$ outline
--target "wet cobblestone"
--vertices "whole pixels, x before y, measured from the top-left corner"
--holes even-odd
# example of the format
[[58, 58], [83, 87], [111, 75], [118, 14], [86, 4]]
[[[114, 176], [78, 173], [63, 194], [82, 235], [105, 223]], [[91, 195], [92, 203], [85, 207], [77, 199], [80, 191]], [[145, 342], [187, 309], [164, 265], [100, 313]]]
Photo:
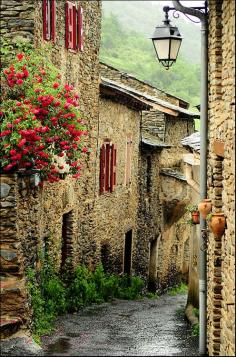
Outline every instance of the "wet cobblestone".
[[184, 317], [184, 310], [186, 302], [186, 295], [179, 295], [175, 296], [163, 295], [159, 299], [151, 300], [146, 298], [142, 300], [131, 301], [123, 300], [115, 300], [111, 303], [106, 303], [99, 305], [94, 305], [86, 308], [75, 314], [71, 314], [61, 317], [57, 320], [56, 329], [52, 335], [43, 337], [43, 343], [44, 355], [49, 356], [198, 356], [198, 337], [191, 337], [191, 328]]

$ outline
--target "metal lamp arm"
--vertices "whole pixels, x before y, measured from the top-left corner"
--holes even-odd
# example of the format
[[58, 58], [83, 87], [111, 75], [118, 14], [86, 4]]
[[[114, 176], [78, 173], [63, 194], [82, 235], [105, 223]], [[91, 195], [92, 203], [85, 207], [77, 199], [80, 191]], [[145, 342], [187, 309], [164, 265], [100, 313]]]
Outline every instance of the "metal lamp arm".
[[182, 5], [181, 5], [179, 0], [172, 0], [173, 5], [176, 10], [185, 14], [187, 14], [196, 17], [200, 19], [202, 23], [205, 23], [206, 21], [206, 17], [204, 13], [199, 10], [192, 8], [186, 7]]

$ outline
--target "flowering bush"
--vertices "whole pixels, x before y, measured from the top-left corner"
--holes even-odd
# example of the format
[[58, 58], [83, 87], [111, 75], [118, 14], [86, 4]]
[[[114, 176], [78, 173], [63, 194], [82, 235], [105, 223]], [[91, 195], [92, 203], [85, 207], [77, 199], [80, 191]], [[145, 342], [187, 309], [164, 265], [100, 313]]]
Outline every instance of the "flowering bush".
[[0, 167], [5, 173], [21, 169], [39, 169], [43, 180], [54, 182], [60, 180], [60, 173], [65, 172], [72, 174], [74, 178], [78, 178], [80, 169], [79, 159], [81, 154], [88, 151], [82, 142], [87, 133], [86, 127], [80, 117], [79, 106], [79, 97], [72, 85], [67, 84], [63, 85], [58, 70], [41, 54], [31, 50], [31, 54], [18, 53], [10, 65], [2, 69], [1, 74], [2, 102], [0, 106], [0, 119], [1, 125], [0, 144], [1, 156]]

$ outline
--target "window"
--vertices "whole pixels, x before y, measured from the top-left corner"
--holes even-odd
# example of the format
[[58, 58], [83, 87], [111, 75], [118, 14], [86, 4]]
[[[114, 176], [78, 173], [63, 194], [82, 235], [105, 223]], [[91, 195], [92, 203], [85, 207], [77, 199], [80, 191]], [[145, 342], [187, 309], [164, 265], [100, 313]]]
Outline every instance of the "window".
[[74, 51], [83, 51], [83, 10], [81, 6], [76, 7], [76, 5], [71, 2], [67, 1], [65, 5], [65, 34], [66, 48], [70, 49]]
[[125, 164], [126, 162], [125, 171], [125, 185], [129, 185], [131, 182], [131, 164], [132, 146], [132, 137], [130, 134], [128, 137], [127, 135], [126, 150], [126, 159]]
[[56, 19], [56, 7], [55, 0], [43, 0], [43, 36], [44, 40], [51, 41], [49, 40], [55, 41], [55, 37]]
[[116, 160], [117, 152], [116, 145], [112, 144], [108, 141], [105, 141], [100, 150], [100, 193], [109, 192], [113, 192], [116, 185]]

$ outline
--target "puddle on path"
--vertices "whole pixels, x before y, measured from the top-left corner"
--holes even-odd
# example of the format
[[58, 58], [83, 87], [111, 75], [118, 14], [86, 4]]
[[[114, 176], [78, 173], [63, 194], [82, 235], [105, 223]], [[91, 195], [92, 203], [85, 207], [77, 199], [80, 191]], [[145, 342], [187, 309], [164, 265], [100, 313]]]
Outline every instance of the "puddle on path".
[[50, 355], [56, 353], [64, 354], [68, 352], [71, 346], [70, 339], [69, 337], [59, 337], [55, 342], [48, 345], [47, 348], [46, 355]]

